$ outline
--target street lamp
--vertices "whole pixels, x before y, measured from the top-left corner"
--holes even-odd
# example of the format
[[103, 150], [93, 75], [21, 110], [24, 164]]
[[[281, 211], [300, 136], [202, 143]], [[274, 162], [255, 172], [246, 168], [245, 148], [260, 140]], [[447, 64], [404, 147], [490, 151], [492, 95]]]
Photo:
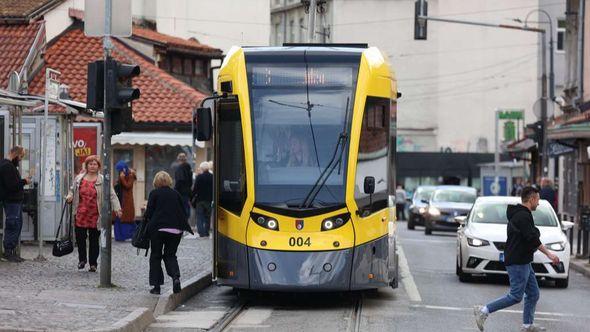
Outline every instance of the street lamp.
[[[546, 56], [546, 30], [542, 30], [542, 74], [542, 98], [543, 102], [541, 106], [542, 138], [542, 160], [541, 158], [542, 176], [548, 176], [547, 136], [548, 101], [547, 94], [547, 80], [546, 69], [547, 65]], [[550, 69], [549, 78], [549, 98], [553, 101], [555, 100], [554, 85], [554, 61], [553, 28], [552, 17], [548, 12], [542, 9], [532, 9], [526, 16], [524, 22], [519, 19], [514, 20], [525, 24], [523, 26], [528, 27], [528, 20], [531, 14], [538, 12], [544, 14], [548, 20], [547, 22], [539, 22], [537, 23], [549, 24]]]

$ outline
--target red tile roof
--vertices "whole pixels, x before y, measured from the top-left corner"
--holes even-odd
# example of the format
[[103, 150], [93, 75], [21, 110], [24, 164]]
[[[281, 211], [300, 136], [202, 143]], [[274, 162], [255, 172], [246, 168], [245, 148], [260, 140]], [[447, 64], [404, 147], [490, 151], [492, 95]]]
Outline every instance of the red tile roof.
[[8, 78], [11, 72], [20, 70], [35, 39], [37, 32], [41, 25], [40, 23], [33, 23], [35, 24], [19, 25], [0, 25], [0, 88], [6, 88], [8, 84]]
[[133, 29], [133, 37], [135, 38], [147, 40], [153, 43], [163, 45], [168, 47], [172, 47], [201, 52], [222, 57], [222, 50], [200, 43], [195, 39], [184, 39], [160, 33], [156, 31], [145, 28], [134, 26]]
[[[134, 121], [140, 123], [190, 123], [192, 111], [198, 105], [205, 95], [175, 78], [157, 67], [119, 41], [113, 40], [115, 47], [112, 54], [115, 59], [122, 62], [138, 64], [141, 68], [141, 74], [133, 80], [133, 85], [141, 89], [141, 98], [133, 102], [133, 111]], [[82, 102], [86, 102], [87, 67], [88, 63], [102, 58], [102, 39], [86, 37], [80, 29], [76, 28], [68, 31], [58, 37], [48, 47], [45, 57], [46, 65], [61, 72], [60, 81], [69, 86], [69, 92], [72, 99]], [[44, 93], [44, 68], [35, 76], [30, 86], [30, 93], [39, 95]]]
[[16, 18], [25, 19], [32, 18], [28, 16], [30, 16], [39, 10], [45, 8], [49, 8], [66, 0], [0, 0], [0, 20], [5, 19], [11, 19]]

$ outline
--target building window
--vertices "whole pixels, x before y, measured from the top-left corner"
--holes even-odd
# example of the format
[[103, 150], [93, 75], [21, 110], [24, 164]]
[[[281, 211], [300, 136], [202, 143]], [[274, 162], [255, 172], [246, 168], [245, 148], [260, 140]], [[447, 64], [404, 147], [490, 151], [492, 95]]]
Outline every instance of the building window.
[[127, 165], [130, 168], [134, 168], [133, 161], [133, 150], [131, 149], [114, 149], [113, 152], [112, 162], [113, 164], [113, 170], [115, 165], [120, 161], [124, 161]]
[[171, 68], [172, 66], [172, 72], [176, 74], [182, 74], [183, 72], [182, 66], [182, 62], [181, 58], [177, 57], [172, 57], [172, 63]]
[[565, 19], [558, 19], [557, 33], [556, 50], [559, 52], [564, 52], [565, 50], [565, 43], [566, 27], [566, 23]]
[[305, 43], [305, 33], [304, 18], [300, 18], [299, 21], [299, 25], [298, 29], [299, 33], [299, 42], [303, 43], [304, 41]]
[[195, 60], [194, 74], [198, 76], [204, 76], [206, 73], [206, 65], [205, 61], [201, 60]]
[[[167, 171], [173, 179], [176, 166], [176, 160], [179, 153], [185, 153], [189, 156], [191, 156], [191, 149], [187, 146], [183, 147], [175, 146], [174, 147], [168, 146], [147, 146], [145, 150], [145, 197], [148, 198], [150, 193], [153, 188], [153, 180], [156, 173], [160, 171]], [[192, 168], [192, 158], [188, 158]]]
[[187, 58], [185, 59], [184, 60], [184, 74], [190, 76], [194, 75], [193, 74], [193, 63], [192, 59]]
[[289, 35], [289, 42], [294, 42], [295, 40], [295, 31], [294, 20], [290, 20], [289, 25], [289, 30], [290, 28]]
[[279, 23], [281, 22], [274, 24], [274, 44], [276, 45], [280, 45], [281, 41], [280, 28], [281, 24]]

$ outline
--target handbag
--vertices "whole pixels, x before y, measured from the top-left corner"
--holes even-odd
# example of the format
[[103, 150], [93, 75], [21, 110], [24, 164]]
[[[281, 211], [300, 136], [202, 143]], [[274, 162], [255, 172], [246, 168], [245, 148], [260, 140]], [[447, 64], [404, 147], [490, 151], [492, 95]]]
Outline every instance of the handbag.
[[66, 209], [69, 204], [65, 203], [61, 214], [60, 223], [57, 231], [55, 240], [52, 252], [53, 256], [60, 257], [67, 255], [73, 252], [74, 248], [73, 243], [71, 236], [71, 206], [68, 210], [67, 224], [68, 226], [67, 234], [65, 238], [59, 239], [60, 230], [64, 222], [64, 218]]
[[146, 249], [146, 257], [150, 246], [150, 240], [147, 234], [147, 219], [139, 222], [133, 234], [132, 239], [132, 245], [138, 249], [138, 254], [140, 249]]

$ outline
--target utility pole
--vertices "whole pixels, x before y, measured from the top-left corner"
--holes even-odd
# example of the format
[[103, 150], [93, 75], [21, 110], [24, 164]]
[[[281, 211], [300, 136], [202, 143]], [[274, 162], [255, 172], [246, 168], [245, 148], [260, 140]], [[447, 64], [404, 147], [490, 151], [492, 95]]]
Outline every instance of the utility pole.
[[308, 43], [314, 43], [315, 41], [315, 23], [317, 7], [317, 0], [310, 0], [308, 21]]
[[114, 75], [113, 70], [108, 70], [109, 66], [111, 51], [113, 47], [111, 39], [111, 28], [112, 0], [105, 0], [105, 33], [103, 38], [104, 60], [104, 82], [103, 87], [104, 95], [103, 114], [104, 112], [103, 129], [103, 144], [102, 148], [103, 154], [103, 172], [104, 180], [102, 185], [103, 195], [101, 214], [100, 255], [101, 259], [100, 264], [100, 287], [112, 287], [111, 276], [111, 260], [112, 238], [111, 234], [112, 230], [111, 223], [111, 203], [110, 199], [111, 191], [111, 158], [110, 154], [111, 142], [111, 113], [109, 109], [109, 102], [107, 98], [107, 84], [109, 75]]

